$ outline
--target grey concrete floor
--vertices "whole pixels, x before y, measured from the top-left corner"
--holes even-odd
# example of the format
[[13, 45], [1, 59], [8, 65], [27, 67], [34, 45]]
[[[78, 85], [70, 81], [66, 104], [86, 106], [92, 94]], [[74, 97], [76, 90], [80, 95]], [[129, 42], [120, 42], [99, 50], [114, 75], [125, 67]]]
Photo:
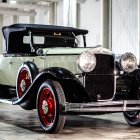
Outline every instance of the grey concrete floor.
[[42, 130], [39, 123], [37, 115], [36, 110], [28, 111], [24, 110], [18, 106], [14, 106], [0, 103], [0, 140], [140, 140], [140, 128], [137, 128], [128, 126], [124, 119], [122, 114], [116, 113], [117, 114], [112, 114], [96, 116], [68, 116], [66, 122], [65, 126], [61, 134], [45, 134]]

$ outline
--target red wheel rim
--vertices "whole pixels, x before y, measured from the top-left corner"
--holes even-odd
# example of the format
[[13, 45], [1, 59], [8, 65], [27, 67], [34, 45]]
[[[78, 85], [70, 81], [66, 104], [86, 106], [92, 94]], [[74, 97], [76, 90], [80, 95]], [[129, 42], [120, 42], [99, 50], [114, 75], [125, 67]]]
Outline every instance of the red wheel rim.
[[45, 127], [49, 127], [54, 123], [55, 117], [56, 111], [55, 113], [56, 105], [55, 99], [53, 94], [49, 88], [44, 88], [41, 92], [39, 100], [39, 111], [40, 117], [42, 122]]
[[17, 88], [18, 96], [20, 99], [29, 87], [30, 86], [32, 81], [31, 78], [30, 74], [27, 68], [24, 68], [20, 70], [17, 83]]

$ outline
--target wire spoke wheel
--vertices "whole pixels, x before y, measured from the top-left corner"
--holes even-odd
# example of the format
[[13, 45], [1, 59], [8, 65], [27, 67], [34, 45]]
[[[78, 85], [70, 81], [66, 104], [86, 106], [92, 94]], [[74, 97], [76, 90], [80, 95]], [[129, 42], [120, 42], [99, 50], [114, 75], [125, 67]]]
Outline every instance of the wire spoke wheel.
[[32, 62], [28, 61], [28, 62], [23, 63], [19, 69], [17, 76], [16, 85], [16, 89], [17, 97], [18, 99], [22, 98], [23, 94], [24, 95], [31, 85], [33, 81], [38, 74], [39, 73], [38, 70], [37, 66]]
[[31, 84], [32, 83], [32, 79], [31, 75], [29, 71], [26, 67], [24, 67], [20, 69], [17, 81], [17, 94], [18, 98], [21, 98], [27, 90]]
[[38, 115], [40, 122], [42, 129], [48, 133], [57, 133], [61, 131], [64, 125], [65, 121], [65, 116], [61, 115], [62, 109], [65, 104], [65, 98], [63, 90], [61, 86], [58, 82], [49, 80], [50, 81], [45, 81], [40, 87], [39, 91], [38, 92], [37, 100], [36, 105], [37, 103], [37, 109]]
[[45, 88], [41, 91], [40, 95], [41, 94], [39, 101], [39, 109], [40, 115], [43, 120], [44, 125], [46, 125], [48, 127], [52, 125], [53, 124], [56, 112], [55, 113], [56, 104], [53, 94], [50, 90], [49, 88]]

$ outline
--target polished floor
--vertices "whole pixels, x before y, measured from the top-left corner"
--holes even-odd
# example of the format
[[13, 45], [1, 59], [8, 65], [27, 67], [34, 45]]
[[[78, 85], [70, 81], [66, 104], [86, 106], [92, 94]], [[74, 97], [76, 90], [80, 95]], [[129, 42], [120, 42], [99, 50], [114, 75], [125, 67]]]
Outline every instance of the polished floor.
[[40, 126], [36, 112], [36, 110], [28, 111], [24, 110], [18, 106], [14, 106], [0, 103], [0, 140], [140, 140], [140, 128], [137, 128], [128, 126], [124, 119], [122, 114], [111, 114], [99, 116], [68, 116], [67, 119], [65, 126], [61, 134], [45, 134], [40, 127]]

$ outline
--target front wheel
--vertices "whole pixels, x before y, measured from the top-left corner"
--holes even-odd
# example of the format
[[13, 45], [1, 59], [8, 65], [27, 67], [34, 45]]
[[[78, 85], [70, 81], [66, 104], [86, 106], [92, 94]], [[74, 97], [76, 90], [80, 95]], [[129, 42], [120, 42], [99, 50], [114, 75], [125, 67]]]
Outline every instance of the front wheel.
[[124, 117], [128, 124], [132, 126], [140, 126], [140, 111], [129, 111], [131, 112], [126, 112], [122, 113], [124, 114]]
[[61, 86], [58, 82], [49, 80], [50, 81], [45, 81], [41, 86], [38, 92], [37, 101], [37, 109], [38, 115], [41, 125], [42, 129], [48, 133], [57, 133], [61, 131], [65, 123], [65, 116], [61, 115], [61, 112], [65, 104], [66, 100], [65, 101], [65, 96], [63, 90]]

